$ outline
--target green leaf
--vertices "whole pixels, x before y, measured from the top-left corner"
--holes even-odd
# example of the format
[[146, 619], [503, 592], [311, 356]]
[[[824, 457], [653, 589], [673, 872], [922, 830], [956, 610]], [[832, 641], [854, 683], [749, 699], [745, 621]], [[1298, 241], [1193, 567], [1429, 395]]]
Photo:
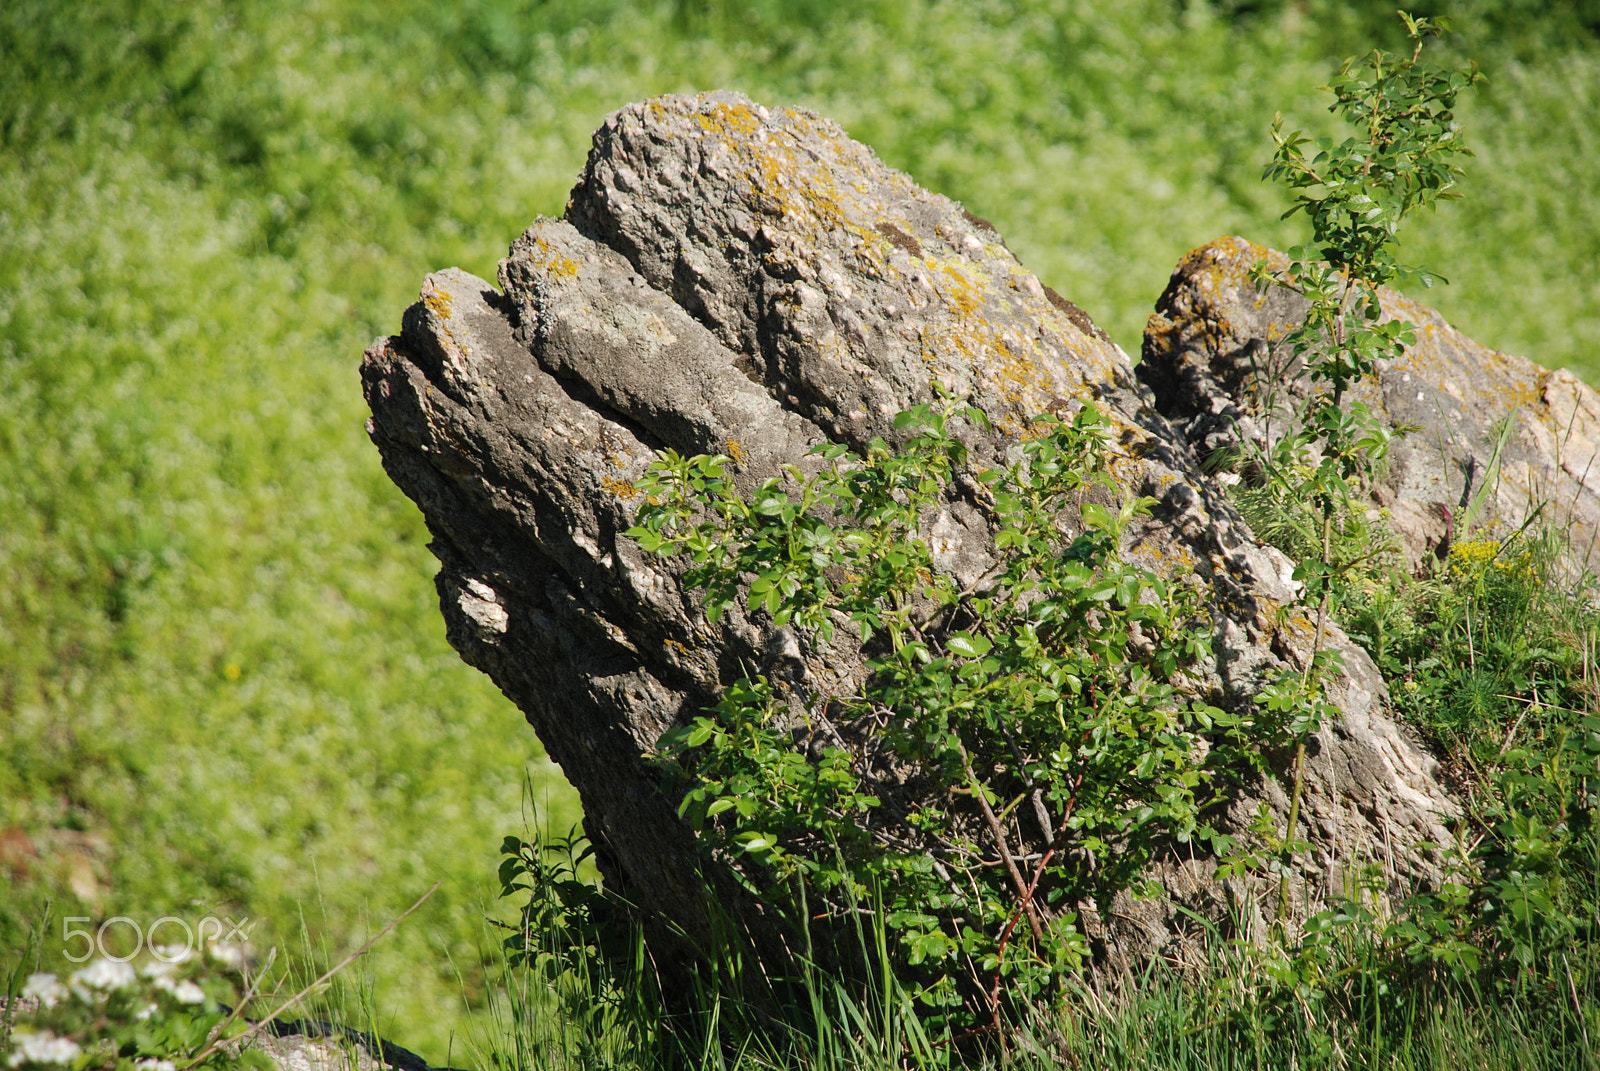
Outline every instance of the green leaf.
[[967, 658], [980, 658], [989, 652], [993, 645], [989, 640], [981, 636], [975, 636], [967, 632], [957, 632], [947, 639], [945, 645], [950, 650]]

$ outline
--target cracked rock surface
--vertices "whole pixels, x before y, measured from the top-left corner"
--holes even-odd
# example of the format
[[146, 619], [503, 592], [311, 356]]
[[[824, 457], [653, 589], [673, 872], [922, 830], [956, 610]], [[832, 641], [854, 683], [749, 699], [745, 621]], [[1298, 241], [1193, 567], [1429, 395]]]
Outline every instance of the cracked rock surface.
[[[681, 564], [648, 556], [624, 535], [641, 500], [634, 485], [660, 448], [729, 454], [749, 487], [828, 439], [859, 447], [878, 434], [893, 442], [895, 413], [932, 397], [931, 382], [987, 411], [993, 429], [967, 433], [974, 471], [1018, 455], [1018, 436], [1041, 411], [1067, 414], [1093, 399], [1116, 431], [1114, 474], [1127, 493], [1157, 498], [1154, 517], [1127, 535], [1130, 555], [1204, 592], [1214, 612], [1216, 661], [1198, 676], [1211, 702], [1237, 709], [1278, 673], [1304, 664], [1314, 637], [1282, 554], [1258, 544], [1135, 375], [1129, 358], [1076, 306], [1046, 287], [1013, 256], [993, 227], [885, 165], [825, 117], [722, 94], [657, 98], [626, 107], [605, 120], [562, 220], [538, 220], [514, 242], [494, 285], [454, 268], [429, 275], [398, 336], [377, 340], [361, 365], [373, 439], [393, 480], [423, 509], [441, 567], [437, 583], [450, 642], [516, 703], [579, 792], [607, 886], [677, 927], [692, 946], [709, 934], [695, 843], [647, 757], [662, 733], [705, 709], [747, 667], [826, 694], [859, 688], [864, 660], [841, 632], [829, 649], [807, 650], [763, 615], [732, 610], [713, 626], [681, 583]], [[1341, 889], [1340, 868], [1359, 859], [1379, 862], [1399, 881], [1428, 878], [1434, 862], [1411, 845], [1449, 839], [1441, 824], [1456, 808], [1434, 777], [1434, 760], [1383, 712], [1383, 684], [1365, 653], [1335, 632], [1348, 671], [1332, 690], [1344, 714], [1312, 741], [1306, 804], [1314, 850], [1299, 896]], [[1169, 946], [1185, 925], [1170, 904], [1131, 901], [1085, 921], [1106, 954], [1132, 957]], [[951, 547], [939, 564], [959, 578], [977, 578], [996, 560], [985, 510], [966, 479], [931, 521]], [[1157, 868], [1174, 901], [1216, 919], [1251, 901], [1249, 883], [1217, 883], [1211, 860], [1173, 857]], [[1222, 824], [1243, 829], [1260, 799], [1284, 814], [1286, 791], [1273, 781], [1235, 803]], [[770, 924], [725, 881], [723, 905], [756, 929]]]

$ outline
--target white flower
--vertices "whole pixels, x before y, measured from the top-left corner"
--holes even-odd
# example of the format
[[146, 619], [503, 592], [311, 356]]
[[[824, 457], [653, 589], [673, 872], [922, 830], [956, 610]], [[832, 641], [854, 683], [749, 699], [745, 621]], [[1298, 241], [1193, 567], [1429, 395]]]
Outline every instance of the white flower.
[[175, 1064], [170, 1060], [151, 1058], [136, 1059], [134, 1066], [139, 1071], [176, 1071]]
[[147, 1021], [159, 1010], [157, 1005], [153, 1003], [148, 1003], [135, 1014], [136, 1021]]
[[170, 965], [185, 963], [193, 959], [196, 954], [194, 949], [188, 944], [168, 944], [151, 947], [151, 952], [157, 959]]
[[244, 947], [234, 943], [220, 942], [211, 942], [208, 946], [209, 954], [216, 960], [228, 968], [236, 971], [244, 969], [246, 959]]
[[171, 994], [178, 1002], [186, 1004], [199, 1004], [204, 1002], [205, 996], [204, 991], [192, 981], [187, 980], [175, 981], [170, 977], [162, 976], [154, 979], [152, 984], [155, 989]]
[[9, 1067], [16, 1068], [26, 1064], [69, 1064], [83, 1052], [79, 1045], [69, 1039], [59, 1037], [50, 1032], [27, 1032], [19, 1030], [12, 1035], [13, 1051], [8, 1061]]
[[136, 978], [135, 971], [128, 963], [109, 959], [97, 959], [88, 966], [75, 972], [71, 977], [73, 984], [105, 991], [119, 990], [135, 984]]
[[159, 985], [159, 980], [169, 978], [174, 972], [175, 968], [174, 964], [160, 961], [156, 961], [146, 964], [139, 973], [147, 979], [157, 980]]
[[29, 976], [22, 992], [22, 998], [37, 998], [43, 1008], [51, 1008], [69, 995], [67, 987], [61, 983], [53, 973], [36, 973]]
[[205, 1002], [205, 992], [193, 982], [188, 980], [183, 980], [177, 984], [173, 991], [173, 995], [179, 1002], [187, 1004], [199, 1004]]

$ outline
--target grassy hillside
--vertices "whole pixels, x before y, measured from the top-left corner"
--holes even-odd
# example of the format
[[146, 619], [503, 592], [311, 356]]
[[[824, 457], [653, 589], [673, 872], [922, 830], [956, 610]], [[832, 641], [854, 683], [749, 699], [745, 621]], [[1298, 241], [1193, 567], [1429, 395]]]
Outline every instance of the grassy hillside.
[[[1338, 57], [1399, 36], [1384, 3], [1041, 0], [1015, 2], [484, 0], [454, 5], [318, 0], [295, 4], [9, 1], [0, 14], [0, 951], [15, 949], [49, 897], [61, 916], [250, 915], [264, 943], [296, 938], [303, 906], [311, 940], [347, 948], [438, 879], [446, 888], [376, 956], [378, 998], [396, 1038], [441, 1062], [460, 1016], [459, 970], [474, 998], [478, 905], [488, 895], [500, 835], [520, 826], [525, 770], [556, 827], [576, 820], [575, 802], [512, 707], [443, 643], [420, 516], [389, 484], [366, 437], [355, 362], [372, 336], [394, 330], [424, 271], [455, 264], [489, 277], [510, 239], [538, 213], [558, 215], [593, 130], [609, 110], [649, 94], [728, 87], [831, 114], [892, 164], [992, 219], [1040, 277], [1087, 308], [1130, 353], [1171, 268], [1186, 249], [1229, 231], [1279, 245], [1301, 238], [1277, 191], [1259, 182], [1274, 110], [1313, 130], [1328, 122], [1315, 87]], [[1482, 342], [1600, 376], [1600, 214], [1593, 211], [1600, 164], [1600, 16], [1593, 4], [1466, 0], [1455, 47], [1481, 60], [1491, 80], [1461, 111], [1474, 146], [1465, 202], [1418, 226], [1410, 253], [1453, 281], [1427, 298]]]

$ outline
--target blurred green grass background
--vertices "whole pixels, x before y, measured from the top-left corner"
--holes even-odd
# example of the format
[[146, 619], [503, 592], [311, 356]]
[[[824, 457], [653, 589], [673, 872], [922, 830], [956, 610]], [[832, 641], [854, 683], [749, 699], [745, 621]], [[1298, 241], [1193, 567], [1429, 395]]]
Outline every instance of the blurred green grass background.
[[[485, 987], [478, 951], [500, 836], [522, 828], [524, 776], [557, 831], [577, 820], [577, 802], [514, 709], [444, 644], [420, 515], [388, 482], [365, 435], [356, 361], [373, 336], [392, 332], [425, 271], [456, 264], [489, 278], [510, 240], [538, 214], [557, 215], [604, 114], [648, 94], [738, 88], [768, 104], [805, 104], [833, 117], [890, 163], [991, 220], [1044, 280], [1082, 305], [1135, 356], [1144, 319], [1184, 251], [1227, 232], [1283, 247], [1303, 237], [1278, 191], [1259, 182], [1274, 110], [1315, 133], [1331, 129], [1317, 87], [1341, 57], [1402, 39], [1391, 5], [1373, 0], [945, 0], [661, 0], [471, 0], [467, 2], [6, 0], [0, 19], [0, 948], [13, 953], [49, 898], [60, 917], [250, 915], [261, 943], [292, 941], [304, 917], [314, 943], [348, 949], [439, 879], [442, 893], [373, 955], [380, 1027], [440, 1063]], [[1600, 0], [1464, 0], [1417, 7], [1459, 16], [1448, 48], [1480, 60], [1491, 80], [1459, 109], [1473, 147], [1464, 201], [1415, 227], [1406, 252], [1453, 282], [1422, 297], [1483, 343], [1600, 375]]]

